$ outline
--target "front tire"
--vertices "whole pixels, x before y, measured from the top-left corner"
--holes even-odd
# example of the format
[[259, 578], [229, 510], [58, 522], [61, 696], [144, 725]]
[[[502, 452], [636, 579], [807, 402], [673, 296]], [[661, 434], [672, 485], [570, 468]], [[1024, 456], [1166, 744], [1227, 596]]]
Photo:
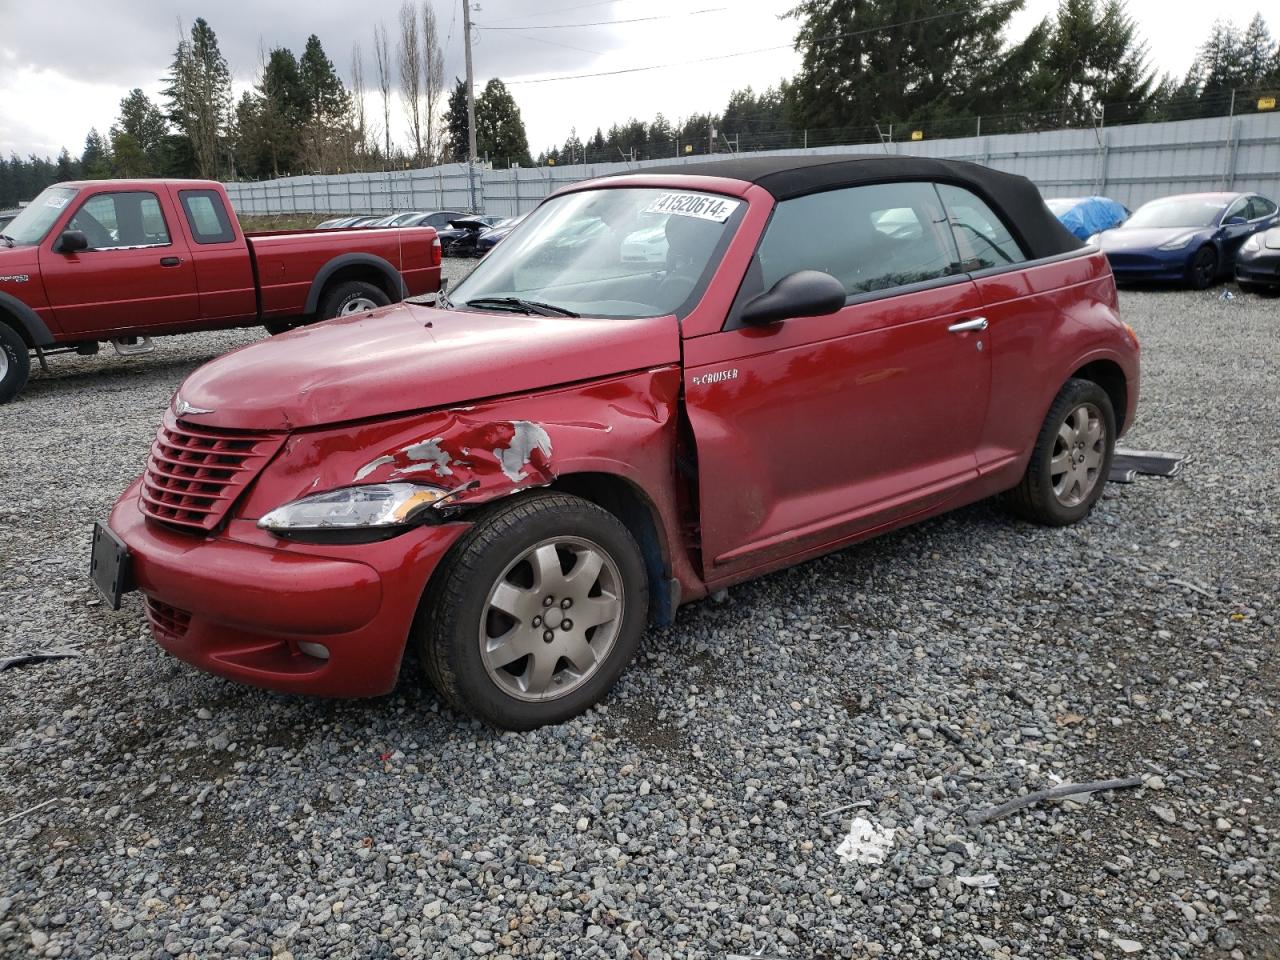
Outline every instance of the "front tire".
[[1108, 394], [1097, 384], [1087, 380], [1070, 379], [1055, 398], [1041, 428], [1023, 479], [1006, 497], [1007, 506], [1018, 516], [1041, 525], [1064, 526], [1078, 522], [1088, 515], [1102, 494], [1113, 459], [1116, 433], [1115, 413]]
[[1210, 287], [1216, 282], [1218, 274], [1218, 257], [1216, 251], [1210, 246], [1205, 246], [1197, 250], [1188, 268], [1188, 281], [1194, 289], [1206, 289]]
[[30, 367], [30, 357], [27, 345], [16, 331], [6, 323], [0, 321], [0, 404], [9, 402], [22, 390], [28, 380]]
[[452, 551], [425, 594], [412, 634], [429, 681], [451, 706], [503, 729], [526, 730], [572, 718], [601, 700], [636, 653], [647, 615], [649, 583], [639, 548], [626, 527], [609, 512], [581, 498], [555, 493], [535, 493], [501, 506], [481, 519]]

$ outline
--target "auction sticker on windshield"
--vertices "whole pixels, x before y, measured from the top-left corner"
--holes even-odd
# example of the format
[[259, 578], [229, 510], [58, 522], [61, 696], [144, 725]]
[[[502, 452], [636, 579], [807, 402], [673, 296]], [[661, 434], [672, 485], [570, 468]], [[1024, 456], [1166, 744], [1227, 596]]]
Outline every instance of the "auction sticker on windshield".
[[723, 223], [739, 205], [739, 201], [708, 194], [677, 192], [670, 192], [662, 194], [649, 204], [644, 213], [671, 214], [698, 218]]

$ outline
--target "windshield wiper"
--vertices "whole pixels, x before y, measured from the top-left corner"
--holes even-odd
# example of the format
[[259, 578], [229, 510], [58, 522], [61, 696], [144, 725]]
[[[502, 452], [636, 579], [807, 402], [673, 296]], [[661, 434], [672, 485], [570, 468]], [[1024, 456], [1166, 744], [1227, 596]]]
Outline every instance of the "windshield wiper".
[[464, 306], [486, 309], [504, 309], [534, 315], [550, 317], [558, 316], [577, 318], [579, 314], [571, 310], [552, 304], [515, 297], [484, 297], [464, 302]]
[[15, 239], [6, 234], [0, 234], [0, 240], [3, 240], [6, 244], [8, 248], [13, 248], [16, 244]]

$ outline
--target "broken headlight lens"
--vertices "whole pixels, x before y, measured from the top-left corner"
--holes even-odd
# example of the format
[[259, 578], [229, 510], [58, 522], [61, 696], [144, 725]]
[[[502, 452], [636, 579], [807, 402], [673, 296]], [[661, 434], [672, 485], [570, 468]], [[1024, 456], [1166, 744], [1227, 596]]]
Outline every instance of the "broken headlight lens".
[[409, 483], [387, 483], [346, 487], [307, 496], [282, 506], [268, 513], [257, 522], [258, 527], [286, 536], [297, 532], [320, 533], [337, 533], [349, 531], [377, 531], [390, 532], [420, 519], [422, 512], [445, 496], [448, 491], [438, 488]]

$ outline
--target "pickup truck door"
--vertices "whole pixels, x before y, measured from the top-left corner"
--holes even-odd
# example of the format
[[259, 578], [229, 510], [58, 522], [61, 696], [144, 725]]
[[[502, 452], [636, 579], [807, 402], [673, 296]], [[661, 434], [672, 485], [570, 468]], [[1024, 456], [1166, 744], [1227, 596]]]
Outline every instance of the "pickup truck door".
[[199, 300], [199, 316], [203, 322], [233, 323], [239, 321], [256, 321], [258, 312], [258, 299], [252, 260], [253, 253], [241, 232], [236, 218], [229, 210], [222, 194], [217, 190], [205, 188], [185, 188], [171, 187], [171, 196], [194, 257]]
[[[100, 339], [113, 336], [173, 332], [190, 324], [199, 315], [195, 273], [188, 248], [170, 212], [156, 193], [148, 190], [112, 191], [108, 189], [77, 198], [78, 205], [68, 220], [43, 243], [40, 256], [42, 278], [54, 314], [65, 339]], [[53, 252], [60, 231], [81, 230], [89, 240], [89, 249], [73, 253]]]
[[[711, 585], [822, 549], [942, 504], [977, 476], [975, 451], [985, 419], [990, 385], [990, 362], [976, 285], [959, 270], [955, 245], [933, 185], [918, 183], [858, 187], [784, 201], [776, 209], [724, 330], [685, 342], [685, 398], [697, 452], [703, 573]], [[735, 316], [746, 299], [799, 269], [819, 269], [840, 278], [851, 295], [844, 308], [834, 315], [788, 319], [761, 327], [735, 327]]]

